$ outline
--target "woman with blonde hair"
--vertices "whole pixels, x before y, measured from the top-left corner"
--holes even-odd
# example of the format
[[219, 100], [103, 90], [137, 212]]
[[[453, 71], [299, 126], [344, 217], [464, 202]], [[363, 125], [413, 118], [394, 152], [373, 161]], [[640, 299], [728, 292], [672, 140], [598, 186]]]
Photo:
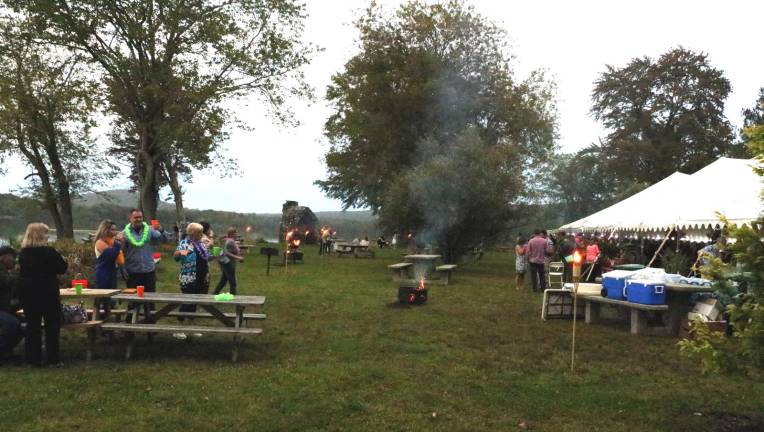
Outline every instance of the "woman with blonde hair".
[[[173, 255], [175, 260], [180, 262], [181, 267], [179, 277], [181, 291], [185, 294], [207, 294], [209, 286], [207, 282], [207, 278], [209, 274], [209, 265], [208, 261], [212, 258], [209, 251], [202, 241], [203, 234], [203, 226], [198, 223], [190, 223], [186, 228], [187, 237], [181, 241]], [[180, 307], [180, 312], [196, 312], [196, 305], [189, 305], [185, 304]], [[173, 336], [179, 339], [186, 339], [185, 333], [175, 333]]]
[[42, 352], [41, 327], [43, 318], [45, 322], [45, 332], [47, 361], [49, 365], [61, 366], [59, 354], [59, 341], [61, 321], [59, 286], [57, 276], [65, 273], [67, 269], [67, 263], [55, 249], [48, 245], [49, 227], [42, 223], [32, 223], [28, 225], [21, 244], [21, 250], [18, 257], [19, 267], [19, 294], [27, 322], [27, 328], [25, 337], [26, 353], [26, 361], [34, 366], [41, 366]]
[[95, 275], [97, 288], [104, 289], [117, 289], [117, 280], [118, 268], [124, 265], [125, 261], [124, 255], [122, 251], [123, 244], [125, 239], [123, 234], [112, 220], [103, 220], [99, 225], [95, 235], [94, 250], [96, 258]]

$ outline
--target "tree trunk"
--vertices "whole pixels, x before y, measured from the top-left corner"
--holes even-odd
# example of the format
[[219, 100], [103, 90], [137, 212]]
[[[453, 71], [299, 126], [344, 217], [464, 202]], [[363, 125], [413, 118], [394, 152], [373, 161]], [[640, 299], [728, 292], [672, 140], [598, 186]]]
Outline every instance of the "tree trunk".
[[145, 219], [157, 219], [159, 183], [157, 174], [159, 169], [156, 138], [154, 131], [147, 121], [141, 125], [140, 132], [140, 149], [138, 155], [138, 168], [137, 172], [140, 182], [140, 207], [144, 214]]
[[70, 187], [66, 171], [61, 162], [56, 145], [55, 137], [50, 137], [50, 141], [46, 147], [46, 152], [52, 168], [52, 174], [55, 185], [55, 192], [59, 217], [61, 221], [61, 229], [58, 233], [58, 238], [74, 239], [73, 226], [73, 220]]
[[50, 174], [38, 149], [36, 143], [30, 141], [28, 149], [19, 140], [20, 149], [27, 159], [34, 167], [40, 180], [40, 185], [44, 207], [48, 209], [56, 229], [58, 238], [63, 238], [66, 229], [57, 204], [56, 194], [51, 182]]
[[169, 185], [173, 194], [175, 204], [176, 216], [176, 222], [179, 227], [181, 223], [185, 221], [185, 213], [183, 201], [183, 190], [180, 184], [177, 170], [173, 167], [172, 161], [168, 160], [166, 163], [166, 168]]

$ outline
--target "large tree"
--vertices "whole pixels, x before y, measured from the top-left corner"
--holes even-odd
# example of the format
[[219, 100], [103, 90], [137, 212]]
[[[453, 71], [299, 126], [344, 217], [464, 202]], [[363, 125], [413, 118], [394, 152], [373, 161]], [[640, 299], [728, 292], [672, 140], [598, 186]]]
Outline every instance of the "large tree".
[[561, 204], [563, 209], [563, 219], [567, 222], [573, 221], [599, 210], [612, 203], [616, 195], [615, 179], [610, 176], [601, 162], [602, 155], [600, 146], [591, 145], [575, 153], [555, 155], [542, 178], [544, 196], [549, 202]]
[[[519, 82], [512, 73], [503, 31], [458, 1], [430, 5], [413, 1], [402, 6], [392, 16], [373, 4], [356, 24], [360, 34], [360, 50], [332, 80], [326, 95], [336, 109], [325, 125], [325, 133], [331, 145], [325, 159], [328, 169], [328, 179], [316, 183], [330, 196], [342, 200], [345, 207], [368, 206], [382, 215], [384, 225], [402, 230], [427, 230], [432, 228], [424, 201], [400, 200], [400, 196], [416, 196], [418, 175], [409, 175], [415, 168], [427, 169], [429, 185], [437, 178], [444, 182], [450, 181], [445, 172], [430, 166], [430, 159], [442, 158], [454, 145], [478, 142], [501, 161], [490, 166], [502, 171], [495, 174], [513, 173], [513, 183], [506, 191], [493, 191], [491, 203], [483, 208], [483, 215], [504, 208], [523, 193], [523, 174], [547, 155], [554, 143], [554, 118], [550, 86], [539, 73]], [[466, 170], [454, 160], [446, 165], [458, 175]], [[472, 131], [469, 140], [460, 138], [468, 130]], [[469, 157], [457, 159], [467, 164]], [[464, 200], [455, 200], [454, 207]], [[476, 236], [468, 241], [480, 241]]]
[[[144, 212], [153, 217], [156, 213], [158, 194], [171, 152], [183, 152], [186, 160], [193, 158], [193, 152], [212, 153], [217, 147], [216, 123], [208, 124], [209, 112], [218, 110], [226, 100], [256, 93], [281, 120], [290, 118], [285, 105], [289, 95], [306, 95], [308, 91], [299, 70], [314, 49], [301, 43], [305, 7], [294, 0], [235, 0], [223, 1], [199, 0], [5, 0], [8, 4], [35, 20], [40, 40], [84, 53], [101, 68], [108, 91], [110, 111], [118, 117], [125, 136], [117, 142], [127, 146], [117, 150], [129, 155]], [[196, 132], [211, 138], [200, 148], [198, 139], [189, 146], [175, 134], [180, 122], [193, 122], [202, 129]]]
[[624, 67], [607, 66], [607, 70], [596, 81], [592, 96], [593, 102], [592, 113], [596, 119], [602, 121], [609, 132], [603, 143], [603, 155], [608, 169], [623, 179], [644, 183], [654, 183], [676, 171], [692, 173], [721, 156], [739, 153], [742, 146], [735, 144], [732, 127], [724, 114], [724, 102], [731, 90], [730, 84], [721, 70], [712, 67], [706, 55], [680, 47], [671, 50], [656, 59], [646, 57], [633, 59]]
[[51, 215], [59, 238], [73, 238], [72, 197], [107, 177], [111, 171], [88, 133], [93, 125], [93, 114], [98, 94], [98, 85], [90, 79], [91, 72], [79, 56], [35, 44], [28, 23], [6, 16], [0, 19], [0, 153], [17, 155], [33, 170], [27, 191], [40, 200]]

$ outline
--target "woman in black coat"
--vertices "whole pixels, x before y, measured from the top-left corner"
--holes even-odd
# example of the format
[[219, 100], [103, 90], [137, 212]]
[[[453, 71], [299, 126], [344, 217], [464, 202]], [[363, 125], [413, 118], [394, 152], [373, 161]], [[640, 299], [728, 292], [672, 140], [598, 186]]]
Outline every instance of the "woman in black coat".
[[43, 318], [45, 321], [45, 328], [47, 363], [51, 365], [60, 365], [59, 346], [59, 340], [61, 324], [61, 313], [59, 287], [57, 276], [66, 272], [67, 268], [67, 263], [57, 251], [48, 245], [48, 226], [41, 223], [30, 223], [27, 228], [21, 244], [22, 248], [18, 256], [19, 268], [19, 294], [27, 322], [27, 327], [25, 339], [26, 355], [27, 362], [35, 366], [41, 365], [42, 356], [41, 325]]

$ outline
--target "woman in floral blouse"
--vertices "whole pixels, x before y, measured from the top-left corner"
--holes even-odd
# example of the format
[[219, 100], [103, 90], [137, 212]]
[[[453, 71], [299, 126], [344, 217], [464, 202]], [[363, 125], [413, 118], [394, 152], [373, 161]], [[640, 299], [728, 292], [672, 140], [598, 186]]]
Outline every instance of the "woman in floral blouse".
[[[179, 243], [174, 254], [174, 259], [180, 262], [181, 267], [179, 276], [180, 288], [184, 294], [207, 294], [209, 285], [205, 282], [209, 273], [209, 266], [208, 261], [213, 258], [206, 246], [202, 243], [203, 227], [197, 223], [191, 223], [186, 228], [187, 237]], [[185, 304], [180, 307], [180, 312], [196, 312], [196, 305]], [[185, 333], [177, 333], [173, 335], [179, 339], [186, 339]], [[195, 333], [194, 336], [202, 336]]]

